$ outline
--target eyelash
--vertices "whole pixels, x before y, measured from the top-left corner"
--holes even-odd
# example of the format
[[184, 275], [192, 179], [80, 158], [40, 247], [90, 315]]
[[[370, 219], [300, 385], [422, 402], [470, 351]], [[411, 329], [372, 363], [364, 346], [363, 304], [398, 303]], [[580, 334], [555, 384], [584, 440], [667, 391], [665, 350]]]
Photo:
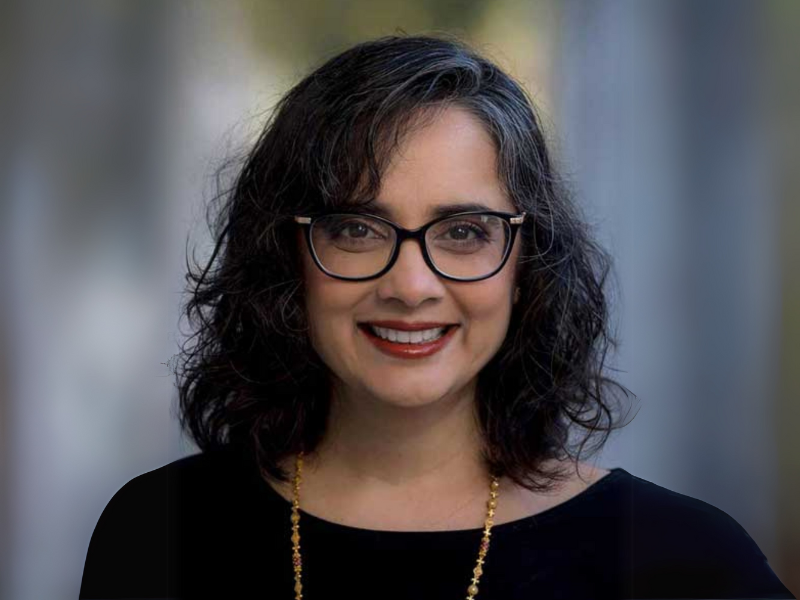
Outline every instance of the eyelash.
[[[448, 232], [457, 227], [463, 227], [476, 235], [478, 240], [483, 240], [489, 237], [489, 234], [482, 228], [474, 223], [467, 221], [455, 221], [447, 230]], [[357, 225], [361, 225], [373, 232], [377, 234], [374, 229], [370, 228], [368, 224], [358, 220], [358, 216], [352, 217], [354, 218], [343, 223], [331, 233], [338, 235], [352, 227]]]

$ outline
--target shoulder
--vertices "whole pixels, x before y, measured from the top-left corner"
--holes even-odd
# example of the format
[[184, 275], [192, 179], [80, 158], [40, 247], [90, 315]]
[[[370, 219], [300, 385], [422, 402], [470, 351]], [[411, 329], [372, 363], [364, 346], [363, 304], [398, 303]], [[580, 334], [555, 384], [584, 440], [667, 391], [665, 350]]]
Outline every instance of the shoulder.
[[770, 567], [766, 557], [746, 530], [728, 513], [704, 501], [671, 490], [626, 472], [617, 489], [619, 514], [626, 543], [622, 546], [624, 557], [634, 566], [633, 585], [638, 586], [634, 594], [654, 593], [683, 598], [687, 593], [698, 597], [754, 597], [761, 596], [792, 598]]
[[93, 539], [107, 531], [118, 533], [124, 530], [137, 531], [153, 530], [166, 531], [165, 527], [159, 528], [176, 508], [185, 508], [192, 503], [192, 499], [206, 503], [217, 494], [220, 487], [237, 480], [237, 469], [240, 465], [233, 453], [227, 450], [193, 454], [173, 461], [165, 465], [137, 476], [125, 483], [110, 499], [99, 518]]
[[763, 555], [752, 539], [738, 522], [726, 512], [707, 502], [669, 489], [634, 475], [625, 472], [627, 476], [622, 479], [620, 489], [622, 505], [628, 513], [631, 525], [641, 529], [641, 532], [650, 535], [660, 534], [663, 539], [678, 543], [692, 543], [700, 546], [717, 545], [724, 541], [726, 548], [745, 548], [763, 557]]
[[195, 543], [207, 534], [223, 527], [222, 521], [217, 516], [226, 514], [220, 505], [245, 480], [241, 475], [242, 462], [231, 452], [226, 450], [200, 453], [185, 457], [135, 477], [122, 486], [110, 499], [99, 518], [91, 537], [84, 565], [80, 598], [132, 596], [136, 597], [171, 596], [175, 591], [177, 562], [183, 545]]
[[208, 498], [208, 493], [219, 489], [220, 484], [229, 484], [241, 479], [241, 463], [233, 451], [226, 447], [215, 451], [198, 453], [183, 457], [157, 468], [134, 477], [120, 488], [110, 500], [103, 514], [116, 512], [128, 508], [136, 508], [139, 512], [148, 507], [160, 506], [165, 507], [169, 504], [185, 501], [193, 495], [199, 497]]
[[740, 524], [726, 512], [707, 502], [669, 489], [626, 472], [617, 491], [619, 495], [618, 502], [629, 527], [632, 539], [640, 551], [655, 552], [660, 548], [663, 553], [686, 557], [697, 555], [703, 552], [706, 559], [743, 552], [763, 558], [762, 552]]

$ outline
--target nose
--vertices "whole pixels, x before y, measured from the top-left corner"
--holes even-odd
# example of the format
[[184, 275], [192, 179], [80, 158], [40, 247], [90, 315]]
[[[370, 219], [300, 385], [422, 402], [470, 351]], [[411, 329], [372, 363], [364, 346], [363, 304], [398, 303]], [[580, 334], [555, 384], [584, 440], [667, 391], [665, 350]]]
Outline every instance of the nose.
[[382, 300], [398, 299], [409, 307], [415, 307], [430, 299], [437, 299], [443, 297], [445, 289], [444, 281], [425, 262], [421, 246], [416, 240], [408, 239], [403, 241], [399, 249], [397, 260], [389, 271], [379, 279], [378, 294]]

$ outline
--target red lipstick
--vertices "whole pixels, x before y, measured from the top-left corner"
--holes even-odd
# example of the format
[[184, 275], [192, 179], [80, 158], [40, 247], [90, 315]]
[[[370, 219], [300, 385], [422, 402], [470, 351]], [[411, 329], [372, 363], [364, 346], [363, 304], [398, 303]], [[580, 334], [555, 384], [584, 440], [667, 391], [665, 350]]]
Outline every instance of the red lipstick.
[[[394, 342], [379, 337], [365, 324], [361, 324], [358, 328], [374, 346], [387, 355], [399, 358], [424, 358], [439, 352], [449, 343], [458, 327], [451, 324], [441, 337], [432, 341], [414, 344], [410, 343]], [[445, 324], [431, 324], [425, 323], [423, 327], [408, 328], [408, 324], [404, 327], [391, 327], [396, 329], [415, 330], [428, 329], [445, 326]], [[387, 321], [373, 322], [380, 327], [389, 327], [385, 323], [390, 323]]]

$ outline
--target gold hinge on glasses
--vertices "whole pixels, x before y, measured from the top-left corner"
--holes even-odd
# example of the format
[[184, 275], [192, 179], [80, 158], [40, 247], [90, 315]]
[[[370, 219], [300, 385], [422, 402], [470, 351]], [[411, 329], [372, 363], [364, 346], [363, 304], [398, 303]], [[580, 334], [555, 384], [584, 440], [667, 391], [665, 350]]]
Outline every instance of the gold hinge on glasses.
[[295, 222], [303, 224], [308, 224], [311, 222], [311, 218], [307, 217], [295, 216], [294, 218]]

